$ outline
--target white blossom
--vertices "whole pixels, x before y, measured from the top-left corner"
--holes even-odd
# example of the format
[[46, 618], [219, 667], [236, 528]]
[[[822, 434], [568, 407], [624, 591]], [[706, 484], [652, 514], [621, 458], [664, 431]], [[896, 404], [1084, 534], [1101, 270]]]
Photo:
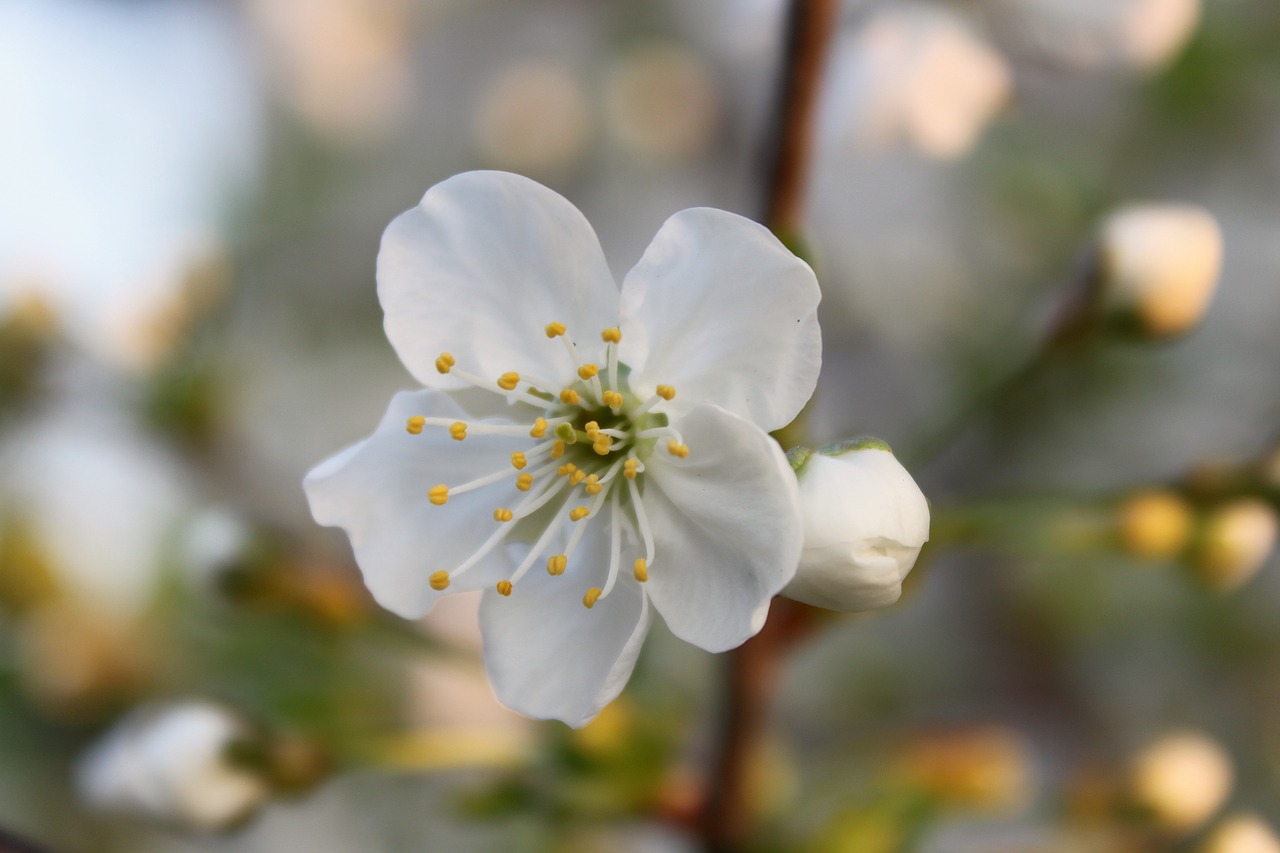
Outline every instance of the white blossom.
[[780, 449], [766, 432], [791, 422], [813, 390], [821, 362], [814, 273], [758, 224], [724, 211], [694, 208], [671, 216], [619, 290], [590, 225], [567, 200], [526, 178], [499, 172], [472, 172], [448, 179], [387, 228], [378, 259], [378, 286], [388, 335], [403, 363], [428, 390], [398, 394], [374, 435], [316, 467], [304, 484], [316, 520], [345, 528], [371, 592], [382, 605], [407, 618], [422, 615], [444, 593], [485, 588], [480, 614], [488, 675], [501, 701], [524, 714], [583, 725], [623, 689], [655, 609], [679, 638], [713, 652], [733, 648], [761, 629], [770, 602], [796, 571], [802, 536], [796, 481]]

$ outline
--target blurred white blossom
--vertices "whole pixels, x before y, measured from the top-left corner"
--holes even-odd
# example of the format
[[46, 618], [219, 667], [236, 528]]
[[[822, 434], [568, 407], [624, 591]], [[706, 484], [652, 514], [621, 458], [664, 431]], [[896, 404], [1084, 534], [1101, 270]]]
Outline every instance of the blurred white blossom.
[[1231, 815], [1212, 831], [1202, 849], [1202, 853], [1280, 853], [1280, 841], [1269, 824], [1257, 815], [1248, 813]]
[[203, 701], [186, 701], [175, 704], [137, 709], [117, 724], [83, 756], [76, 769], [76, 786], [83, 800], [94, 809], [201, 831], [221, 830], [245, 818], [269, 798], [270, 789], [261, 776], [235, 764], [228, 751], [235, 745], [251, 740], [251, 732], [239, 718], [223, 707]]
[[1135, 802], [1147, 809], [1160, 824], [1179, 831], [1188, 831], [1203, 823], [1224, 803], [1234, 784], [1234, 770], [1230, 759], [1220, 745], [1208, 736], [1192, 731], [1179, 731], [1166, 734], [1143, 749], [1134, 760], [1131, 778], [1131, 791]]
[[1128, 66], [1144, 71], [1156, 71], [1174, 59], [1194, 32], [1200, 20], [1201, 0], [990, 0], [993, 16], [1010, 21], [1024, 44], [1060, 62], [1084, 70], [1108, 66]]
[[714, 140], [720, 117], [720, 94], [711, 69], [697, 54], [674, 42], [651, 42], [631, 49], [615, 60], [605, 79], [605, 113], [609, 130], [619, 143], [632, 154], [661, 162], [681, 162], [703, 154]]
[[474, 135], [481, 155], [489, 165], [545, 178], [561, 176], [570, 171], [586, 153], [594, 130], [590, 104], [585, 87], [577, 72], [567, 64], [555, 59], [533, 59], [514, 63], [498, 71], [488, 82], [479, 96], [474, 117]]

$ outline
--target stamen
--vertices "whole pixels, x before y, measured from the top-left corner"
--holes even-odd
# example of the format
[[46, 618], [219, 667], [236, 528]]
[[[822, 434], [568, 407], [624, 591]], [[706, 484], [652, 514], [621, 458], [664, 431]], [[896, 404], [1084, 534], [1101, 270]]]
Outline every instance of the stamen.
[[530, 436], [534, 438], [542, 438], [545, 436], [548, 429], [548, 421], [541, 417], [536, 419], [533, 427], [530, 431]]
[[567, 565], [567, 556], [563, 554], [559, 554], [549, 558], [547, 562], [547, 570], [550, 575], [555, 576], [561, 575], [565, 572]]
[[602, 591], [597, 588], [590, 588], [583, 597], [583, 604], [589, 609], [593, 608], [598, 599], [601, 597]]
[[[448, 418], [414, 416], [406, 423], [412, 432], [411, 426], [420, 421], [423, 426], [436, 426], [449, 427], [451, 431], [462, 428], [475, 435], [492, 435], [521, 437], [525, 435], [527, 430], [525, 426], [514, 424], [499, 424], [476, 422], [468, 424]], [[568, 418], [554, 419], [552, 423], [559, 424]], [[545, 405], [546, 401], [540, 401]]]
[[584, 430], [590, 440], [595, 441], [600, 429], [598, 422], [594, 421], [590, 421], [584, 425]]
[[619, 327], [611, 327], [602, 331], [601, 337], [604, 342], [616, 344], [621, 342], [621, 331]]
[[[515, 529], [516, 525], [504, 524], [489, 536], [487, 540], [452, 572], [453, 577], [459, 576], [477, 564]], [[528, 496], [513, 511], [513, 518], [522, 518], [536, 511], [564, 487], [563, 481], [549, 479], [541, 494]], [[565, 500], [565, 507], [571, 502], [572, 498]]]
[[624, 476], [629, 480], [633, 482], [637, 475], [640, 462], [636, 457], [633, 456], [626, 459], [624, 466]]
[[528, 403], [539, 408], [544, 408], [547, 402], [547, 398], [534, 396], [523, 391], [504, 388], [501, 381], [511, 374], [505, 374], [498, 380], [487, 379], [471, 373], [451, 367], [450, 373], [460, 379], [480, 389], [499, 394], [511, 400], [516, 400]]
[[582, 380], [586, 381], [596, 377], [599, 372], [599, 368], [596, 364], [588, 363], [578, 367], [577, 373]]
[[429, 581], [431, 588], [437, 591], [441, 591], [447, 588], [450, 584], [450, 576], [449, 572], [441, 570], [435, 572], [430, 576]]
[[532, 474], [528, 473], [522, 473], [517, 477], [516, 484], [517, 489], [523, 492], [529, 491], [532, 486], [534, 479]]
[[564, 335], [567, 330], [565, 325], [558, 322], [551, 322], [545, 328], [545, 332], [548, 338], [553, 338]]
[[429, 501], [434, 505], [441, 506], [447, 502], [449, 495], [449, 487], [443, 484], [439, 484], [430, 488], [428, 492]]
[[501, 375], [497, 381], [500, 388], [507, 391], [514, 391], [520, 382], [520, 377], [519, 373], [513, 372], [508, 372]]
[[596, 495], [603, 489], [603, 485], [599, 482], [599, 478], [597, 474], [592, 474], [587, 476], [585, 481], [584, 490], [588, 495]]
[[[521, 579], [546, 548], [554, 535], [560, 531], [559, 525], [553, 523], [548, 525], [546, 529], [517, 568], [510, 578], [513, 585]], [[564, 503], [561, 508], [567, 507], [574, 497], [570, 496]], [[554, 480], [558, 488], [565, 483], [561, 480]]]
[[614, 587], [618, 577], [621, 558], [622, 525], [620, 521], [618, 493], [615, 489], [610, 495], [610, 503], [611, 517], [614, 522], [611, 526], [611, 544], [609, 569], [606, 583], [599, 597], [602, 598], [607, 597]]
[[467, 436], [467, 424], [460, 422], [454, 422], [449, 428], [450, 434], [453, 439], [459, 441], [465, 440]]
[[456, 363], [456, 358], [450, 353], [444, 352], [435, 360], [435, 366], [439, 373], [444, 374], [448, 374], [452, 368]]
[[564, 454], [567, 446], [563, 440], [558, 440], [553, 443], [550, 455], [551, 459], [560, 459]]
[[[605, 475], [598, 480], [601, 485], [606, 485], [614, 479], [619, 471], [623, 469], [627, 461], [626, 459], [620, 459], [611, 465]], [[636, 460], [636, 464], [640, 465], [639, 460]], [[640, 470], [643, 471], [643, 466], [641, 465]], [[628, 457], [633, 459], [636, 457]]]
[[562, 403], [569, 405], [578, 405], [580, 402], [580, 395], [574, 389], [566, 388], [559, 393], [559, 398]]
[[592, 449], [597, 454], [601, 456], [606, 456], [611, 452], [613, 445], [613, 439], [606, 435], [601, 435], [599, 439], [593, 443]]
[[689, 447], [686, 445], [673, 439], [667, 443], [667, 449], [670, 454], [679, 458], [686, 458], [689, 454]]
[[509, 509], [498, 507], [494, 512], [494, 520], [501, 523], [510, 522], [513, 517], [513, 512]]
[[[621, 393], [613, 390], [604, 390], [602, 396], [602, 400], [604, 404], [612, 410], [616, 412], [623, 406], [624, 399]], [[616, 381], [611, 376], [611, 384], [616, 384]]]
[[[435, 491], [441, 489], [445, 489], [445, 499], [450, 496], [454, 496], [499, 482], [510, 477], [512, 471], [508, 467], [460, 485], [451, 487], [439, 486], [433, 487], [428, 497], [435, 503]], [[444, 500], [439, 501], [443, 504]]]
[[654, 559], [654, 540], [640, 496], [638, 488], [633, 479], [628, 479], [628, 485], [636, 524], [645, 547], [645, 556], [646, 568], [652, 564]]
[[672, 386], [659, 384], [656, 389], [656, 394], [663, 399], [669, 401], [676, 395], [676, 389]]
[[574, 473], [578, 468], [572, 463], [565, 463], [558, 468], [557, 471], [558, 476], [562, 477], [566, 477]]
[[591, 510], [584, 506], [580, 506], [573, 509], [569, 514], [570, 521], [577, 522], [589, 516], [591, 512]]
[[527, 457], [522, 451], [516, 451], [511, 453], [511, 465], [517, 470], [523, 470], [527, 465]]
[[510, 596], [513, 589], [512, 583], [508, 580], [503, 579], [497, 582], [496, 587], [496, 591], [503, 596]]
[[647, 582], [648, 578], [647, 561], [643, 558], [637, 558], [634, 563], [633, 572], [634, 576], [637, 581], [642, 583]]
[[571, 474], [569, 478], [570, 484], [574, 486], [578, 485], [584, 481], [588, 475], [585, 471], [578, 469]]
[[407, 421], [406, 428], [408, 433], [415, 435], [421, 434], [425, 425], [426, 419], [421, 416], [412, 416]]

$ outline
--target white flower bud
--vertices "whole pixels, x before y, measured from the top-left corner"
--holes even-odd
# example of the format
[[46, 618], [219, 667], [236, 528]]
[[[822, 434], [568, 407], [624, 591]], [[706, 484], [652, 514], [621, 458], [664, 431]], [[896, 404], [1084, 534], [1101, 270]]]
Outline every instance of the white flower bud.
[[1134, 763], [1131, 779], [1131, 791], [1135, 801], [1149, 812], [1160, 825], [1176, 831], [1188, 831], [1200, 825], [1212, 815], [1225, 801], [1233, 786], [1234, 772], [1230, 759], [1217, 742], [1199, 733], [1187, 731], [1167, 734], [1144, 749]]
[[1193, 567], [1202, 580], [1216, 589], [1232, 590], [1248, 582], [1266, 563], [1275, 549], [1280, 533], [1280, 521], [1270, 506], [1258, 499], [1246, 498], [1231, 502], [1213, 511], [1205, 521], [1195, 555]]
[[797, 470], [804, 523], [804, 547], [796, 576], [783, 592], [790, 598], [816, 606], [839, 611], [862, 611], [887, 606], [899, 599], [902, 584], [929, 535], [929, 507], [915, 481], [882, 442], [870, 441], [810, 455]]
[[1203, 847], [1203, 853], [1280, 853], [1280, 841], [1267, 823], [1255, 814], [1237, 814], [1227, 819], [1215, 829]]
[[245, 723], [228, 711], [211, 703], [192, 701], [163, 707], [138, 709], [117, 725], [82, 758], [76, 770], [76, 783], [83, 800], [97, 809], [204, 831], [225, 828], [247, 816], [267, 799], [270, 790], [262, 778], [250, 770], [233, 765], [228, 756], [229, 746], [250, 736]]
[[1104, 220], [1099, 237], [1103, 309], [1134, 324], [1140, 333], [1157, 337], [1167, 337], [1187, 332], [1201, 320], [1214, 293], [1222, 264], [1222, 236], [1218, 223], [1208, 211], [1194, 205], [1137, 205], [1121, 209]]

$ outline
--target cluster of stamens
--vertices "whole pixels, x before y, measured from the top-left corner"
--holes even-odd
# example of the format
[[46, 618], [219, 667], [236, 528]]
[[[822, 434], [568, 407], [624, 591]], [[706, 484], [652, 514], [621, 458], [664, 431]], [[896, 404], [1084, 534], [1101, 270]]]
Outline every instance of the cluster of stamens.
[[538, 407], [543, 412], [530, 425], [470, 423], [444, 418], [410, 417], [405, 427], [410, 434], [419, 435], [428, 427], [444, 427], [457, 442], [484, 435], [527, 436], [538, 441], [529, 449], [511, 452], [510, 466], [460, 485], [439, 484], [427, 489], [430, 504], [443, 507], [451, 497], [515, 477], [515, 487], [526, 496], [512, 507], [496, 507], [492, 515], [499, 528], [469, 557], [453, 569], [434, 572], [428, 580], [433, 589], [442, 590], [500, 545], [521, 521], [558, 497], [562, 502], [554, 517], [509, 578], [497, 582], [496, 591], [506, 597], [549, 548], [556, 533], [568, 525], [569, 535], [562, 553], [548, 555], [545, 565], [550, 576], [563, 575], [588, 526], [608, 505], [611, 539], [609, 572], [604, 587], [587, 589], [582, 602], [589, 609], [612, 592], [620, 572], [624, 529], [632, 547], [643, 550], [644, 556], [633, 559], [632, 574], [637, 582], [647, 582], [654, 557], [653, 537], [640, 498], [645, 459], [660, 447], [674, 458], [687, 458], [689, 449], [661, 412], [652, 411], [677, 393], [671, 385], [660, 385], [647, 401], [631, 396], [617, 358], [621, 332], [616, 326], [600, 333], [606, 349], [604, 366], [583, 361], [564, 324], [552, 322], [545, 327], [547, 339], [561, 340], [574, 364], [577, 379], [564, 387], [527, 374], [508, 372], [490, 380], [459, 369], [454, 355], [444, 352], [435, 360], [437, 370], [494, 393]]

